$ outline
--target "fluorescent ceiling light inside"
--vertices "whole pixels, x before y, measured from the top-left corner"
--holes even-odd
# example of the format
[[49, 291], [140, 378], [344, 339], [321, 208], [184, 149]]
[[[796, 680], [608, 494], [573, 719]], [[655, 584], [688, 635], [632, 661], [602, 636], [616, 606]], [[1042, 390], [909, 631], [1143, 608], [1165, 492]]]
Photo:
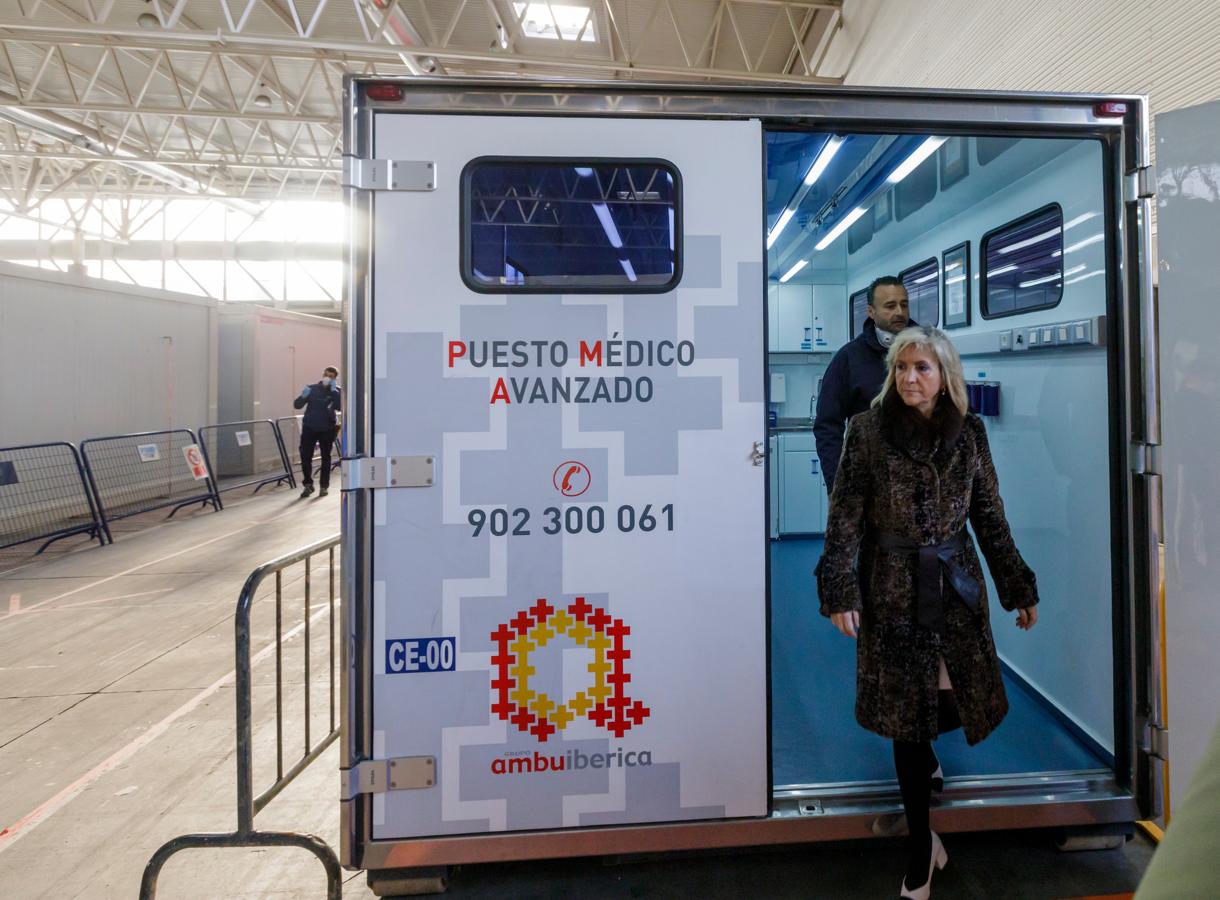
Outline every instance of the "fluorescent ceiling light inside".
[[1105, 269], [1098, 269], [1087, 273], [1067, 280], [1064, 284], [1072, 284], [1080, 282], [1087, 279], [1102, 275], [1105, 273]]
[[791, 208], [787, 208], [780, 216], [775, 225], [769, 233], [766, 246], [770, 249], [777, 239], [780, 233], [794, 215], [795, 209]]
[[1063, 227], [1065, 231], [1085, 222], [1091, 219], [1096, 218], [1099, 214], [1095, 212], [1089, 212], [1076, 217], [1065, 223]]
[[1064, 272], [1025, 281], [1019, 283], [1019, 288], [1026, 288], [1057, 281], [1068, 275], [1077, 274], [1085, 269], [1086, 265], [1080, 265]]
[[856, 208], [849, 213], [824, 237], [815, 245], [815, 249], [820, 251], [826, 248], [866, 212], [866, 207], [861, 206]]
[[780, 283], [785, 283], [788, 281], [808, 264], [809, 260], [800, 260], [787, 271], [780, 279]]
[[1104, 239], [1104, 233], [1098, 233], [1082, 240], [1065, 248], [1064, 253], [1070, 253], [1099, 242]]
[[603, 228], [612, 247], [617, 249], [623, 246], [621, 238], [608, 207], [605, 203], [595, 203], [593, 208]]
[[1019, 267], [1011, 264], [996, 269], [987, 273], [992, 277], [1014, 271]]
[[966, 276], [964, 274], [946, 278], [946, 286], [954, 284], [960, 283], [966, 280]]
[[633, 282], [637, 281], [637, 277], [632, 264], [628, 259], [623, 258], [619, 260], [620, 264], [629, 280]]
[[843, 143], [843, 139], [833, 135], [823, 147], [804, 178], [804, 184], [808, 186], [814, 184], [823, 173]]
[[935, 136], [928, 138], [890, 174], [887, 180], [890, 184], [897, 184], [903, 180], [943, 144], [948, 138]]
[[597, 38], [590, 8], [585, 6], [562, 5], [545, 2], [513, 2], [513, 8], [524, 35], [533, 38], [589, 42], [596, 42]]
[[911, 283], [915, 284], [919, 284], [927, 282], [937, 278], [940, 273], [934, 272], [917, 279], [916, 279]]
[[1023, 248], [1029, 246], [1039, 243], [1059, 233], [1059, 229], [1055, 228], [1018, 242], [998, 249], [1000, 254], [1007, 254]]
[[576, 174], [581, 177], [591, 177], [593, 174], [593, 169], [586, 167], [576, 167], [575, 170]]

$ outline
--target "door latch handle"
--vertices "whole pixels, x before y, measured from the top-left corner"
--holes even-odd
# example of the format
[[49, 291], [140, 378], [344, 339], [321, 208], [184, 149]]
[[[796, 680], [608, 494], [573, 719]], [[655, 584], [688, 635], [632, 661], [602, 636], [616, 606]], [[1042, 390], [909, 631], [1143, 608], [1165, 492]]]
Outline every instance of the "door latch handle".
[[766, 456], [766, 451], [763, 442], [755, 440], [751, 454], [751, 460], [753, 465], [757, 467], [762, 466]]

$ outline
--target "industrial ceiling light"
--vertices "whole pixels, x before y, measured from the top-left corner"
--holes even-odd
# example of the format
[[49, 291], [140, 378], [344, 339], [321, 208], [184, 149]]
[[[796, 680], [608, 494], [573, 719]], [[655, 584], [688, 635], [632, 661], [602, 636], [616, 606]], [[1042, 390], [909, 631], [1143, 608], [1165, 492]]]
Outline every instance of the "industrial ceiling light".
[[256, 107], [264, 109], [270, 108], [272, 104], [271, 98], [266, 93], [260, 93], [253, 98], [253, 103]]
[[887, 180], [890, 184], [897, 184], [903, 180], [943, 144], [948, 138], [932, 136], [928, 138], [890, 174]]
[[150, 29], [160, 28], [161, 24], [158, 18], [155, 14], [148, 12], [144, 12], [139, 15], [136, 21], [139, 28]]

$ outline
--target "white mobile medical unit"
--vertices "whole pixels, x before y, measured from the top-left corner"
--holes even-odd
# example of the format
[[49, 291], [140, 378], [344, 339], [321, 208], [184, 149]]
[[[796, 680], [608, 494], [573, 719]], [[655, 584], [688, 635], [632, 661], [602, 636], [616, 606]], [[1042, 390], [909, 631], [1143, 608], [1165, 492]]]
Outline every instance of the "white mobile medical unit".
[[[383, 882], [457, 863], [849, 839], [876, 834], [900, 807], [887, 742], [854, 724], [854, 645], [821, 620], [812, 569], [820, 552], [819, 516], [789, 535], [770, 526], [777, 496], [767, 438], [800, 429], [788, 416], [768, 426], [768, 372], [788, 365], [786, 400], [805, 407], [831, 354], [861, 326], [862, 291], [877, 274], [903, 274], [919, 321], [951, 329], [985, 419], [1015, 540], [1039, 578], [1040, 626], [1026, 635], [995, 607], [994, 626], [1012, 711], [989, 741], [969, 749], [958, 733], [937, 743], [950, 782], [933, 818], [945, 832], [1019, 827], [1106, 828], [1157, 814], [1162, 782], [1160, 562], [1159, 406], [1151, 264], [1147, 110], [1142, 98], [856, 90], [351, 78], [346, 83], [345, 194], [349, 217], [343, 542], [344, 626], [341, 860]], [[787, 483], [818, 474], [807, 423], [782, 454]], [[793, 335], [767, 334], [792, 321]]]

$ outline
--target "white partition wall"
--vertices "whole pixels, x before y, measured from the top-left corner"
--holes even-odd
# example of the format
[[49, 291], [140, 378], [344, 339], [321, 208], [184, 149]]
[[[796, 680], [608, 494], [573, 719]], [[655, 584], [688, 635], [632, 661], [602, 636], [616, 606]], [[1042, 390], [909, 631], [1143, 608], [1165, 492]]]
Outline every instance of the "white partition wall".
[[0, 445], [66, 440], [76, 442], [90, 436], [194, 426], [213, 419], [216, 409], [216, 301], [9, 264], [0, 264], [0, 354], [4, 373], [0, 380]]
[[1160, 319], [1163, 450], [1162, 461], [1165, 534], [1165, 634], [1167, 666], [1171, 809], [1180, 802], [1220, 716], [1220, 665], [1215, 638], [1220, 632], [1220, 611], [1216, 587], [1220, 573], [1220, 542], [1216, 540], [1220, 490], [1220, 473], [1215, 456], [1220, 440], [1220, 358], [1217, 354], [1220, 326], [1214, 314], [1216, 234], [1220, 228], [1220, 196], [1214, 176], [1220, 166], [1220, 102], [1158, 115], [1158, 210], [1160, 233]]
[[296, 414], [291, 404], [304, 384], [316, 382], [326, 366], [341, 366], [341, 326], [338, 320], [258, 306], [222, 306], [220, 317], [219, 421], [242, 421], [252, 419], [273, 419]]

